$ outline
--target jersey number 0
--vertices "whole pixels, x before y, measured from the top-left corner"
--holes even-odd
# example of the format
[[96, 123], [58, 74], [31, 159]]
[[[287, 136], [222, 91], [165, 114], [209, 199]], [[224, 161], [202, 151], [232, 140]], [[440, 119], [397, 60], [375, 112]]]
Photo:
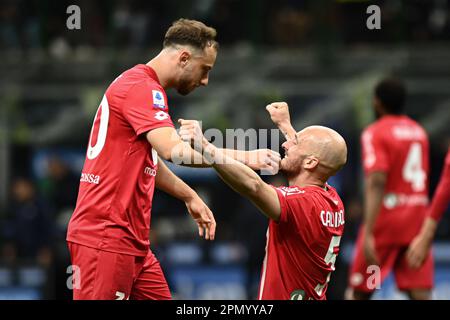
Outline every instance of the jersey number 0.
[[[109, 105], [107, 100], [106, 95], [104, 95], [100, 105], [96, 113], [92, 127], [89, 141], [88, 146], [87, 154], [87, 158], [91, 160], [96, 158], [99, 155], [105, 144], [108, 129], [109, 115]], [[99, 127], [98, 132], [95, 138], [94, 135], [96, 127]], [[95, 146], [92, 146], [92, 141], [96, 138]]]

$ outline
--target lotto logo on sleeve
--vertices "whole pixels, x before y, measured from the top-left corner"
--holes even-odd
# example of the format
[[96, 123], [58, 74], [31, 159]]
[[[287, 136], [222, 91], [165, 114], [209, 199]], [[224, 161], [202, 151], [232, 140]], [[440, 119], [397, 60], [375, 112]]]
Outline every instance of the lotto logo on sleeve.
[[159, 120], [160, 121], [165, 120], [169, 118], [169, 116], [166, 112], [162, 111], [160, 111], [155, 114], [155, 119]]
[[157, 90], [152, 90], [153, 98], [153, 107], [155, 108], [162, 109], [166, 109], [164, 96], [162, 92]]

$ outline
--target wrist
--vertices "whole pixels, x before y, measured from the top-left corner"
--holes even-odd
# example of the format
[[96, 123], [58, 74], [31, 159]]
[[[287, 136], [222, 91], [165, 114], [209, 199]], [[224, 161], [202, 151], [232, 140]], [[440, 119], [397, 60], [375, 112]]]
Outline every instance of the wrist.
[[288, 131], [288, 130], [291, 126], [290, 122], [288, 121], [279, 121], [281, 122], [277, 123], [278, 128], [283, 131]]
[[216, 158], [217, 154], [217, 148], [212, 144], [205, 139], [202, 142], [202, 147], [203, 149], [202, 154], [205, 159], [209, 164], [213, 164], [219, 161]]
[[211, 146], [211, 143], [204, 137], [202, 137], [201, 146], [202, 146], [202, 150], [206, 150], [206, 147], [207, 149], [210, 144]]
[[290, 127], [291, 125], [290, 121], [289, 119], [286, 119], [279, 121], [277, 125], [280, 127]]
[[434, 237], [437, 226], [437, 222], [432, 218], [428, 217], [424, 222], [421, 229], [420, 234], [420, 236], [427, 240], [432, 241]]
[[186, 192], [182, 194], [179, 198], [179, 200], [184, 201], [182, 202], [188, 203], [195, 199], [197, 196], [196, 192], [192, 189], [189, 186], [186, 190]]
[[287, 138], [292, 139], [294, 138], [293, 135], [295, 136], [295, 132], [296, 133], [291, 124], [290, 121], [284, 121], [279, 124], [278, 127], [282, 132], [285, 136]]

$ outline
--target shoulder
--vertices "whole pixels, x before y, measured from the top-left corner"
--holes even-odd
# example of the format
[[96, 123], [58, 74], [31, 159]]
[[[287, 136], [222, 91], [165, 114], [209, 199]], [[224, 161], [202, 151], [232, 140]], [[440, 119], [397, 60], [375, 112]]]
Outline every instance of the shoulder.
[[373, 139], [375, 137], [379, 137], [383, 135], [387, 126], [386, 122], [381, 119], [380, 119], [369, 125], [362, 131], [361, 135], [361, 139], [363, 142], [369, 140]]
[[344, 207], [342, 200], [339, 195], [336, 189], [330, 185], [328, 184], [326, 184], [326, 185], [328, 189], [327, 194], [327, 198], [337, 207]]
[[138, 65], [134, 67], [125, 71], [112, 82], [111, 86], [119, 88], [123, 88], [127, 91], [136, 90], [158, 90], [164, 93], [164, 90], [161, 86], [158, 81], [157, 81], [146, 73], [142, 66]]
[[126, 89], [123, 93], [123, 97], [128, 101], [133, 104], [139, 102], [151, 105], [155, 109], [159, 109], [163, 110], [167, 108], [167, 97], [165, 92], [163, 88], [157, 82], [152, 79], [147, 77], [148, 78], [134, 79], [130, 81]]
[[391, 131], [394, 139], [403, 140], [419, 140], [428, 141], [428, 136], [426, 131], [419, 123], [407, 116], [400, 117], [395, 123], [393, 123]]
[[130, 89], [135, 90], [144, 90], [149, 93], [152, 93], [153, 91], [157, 91], [165, 95], [164, 89], [154, 80], [150, 78], [142, 78], [138, 79], [134, 79], [131, 84]]
[[427, 139], [428, 137], [427, 131], [425, 129], [421, 124], [414, 120], [408, 117], [409, 120], [415, 128], [416, 132], [417, 138], [420, 138]]
[[279, 193], [285, 198], [288, 199], [292, 199], [301, 198], [305, 196], [306, 190], [302, 188], [295, 186], [290, 187], [286, 186], [282, 186], [280, 187], [276, 187], [274, 188], [278, 191], [276, 192]]
[[309, 188], [303, 188], [296, 186], [284, 186], [276, 188], [277, 192], [280, 202], [284, 202], [287, 206], [287, 207], [293, 211], [297, 211], [309, 207], [313, 206], [318, 195], [314, 191]]
[[281, 211], [279, 222], [284, 224], [289, 223], [287, 224], [295, 223], [292, 225], [296, 225], [295, 221], [302, 221], [301, 217], [305, 217], [305, 212], [310, 212], [312, 208], [312, 205], [310, 200], [311, 194], [306, 190], [297, 186], [284, 186], [280, 187], [274, 187], [275, 189], [280, 203]]

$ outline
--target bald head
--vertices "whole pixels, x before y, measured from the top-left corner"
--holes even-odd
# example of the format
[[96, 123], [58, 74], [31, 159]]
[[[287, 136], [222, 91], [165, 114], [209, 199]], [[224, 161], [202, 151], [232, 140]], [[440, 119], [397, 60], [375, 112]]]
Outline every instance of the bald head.
[[289, 173], [295, 175], [306, 169], [312, 172], [321, 180], [325, 181], [331, 176], [337, 173], [345, 164], [347, 160], [347, 147], [345, 141], [341, 135], [335, 131], [329, 128], [321, 126], [311, 126], [304, 129], [296, 134], [296, 141], [286, 142], [284, 146], [286, 150], [286, 155], [285, 167]]
[[321, 126], [310, 126], [297, 133], [298, 141], [302, 148], [302, 149], [306, 154], [314, 156], [319, 160], [319, 164], [332, 171], [331, 175], [335, 173], [344, 166], [347, 160], [347, 147], [345, 141], [341, 135], [335, 131], [329, 128]]

